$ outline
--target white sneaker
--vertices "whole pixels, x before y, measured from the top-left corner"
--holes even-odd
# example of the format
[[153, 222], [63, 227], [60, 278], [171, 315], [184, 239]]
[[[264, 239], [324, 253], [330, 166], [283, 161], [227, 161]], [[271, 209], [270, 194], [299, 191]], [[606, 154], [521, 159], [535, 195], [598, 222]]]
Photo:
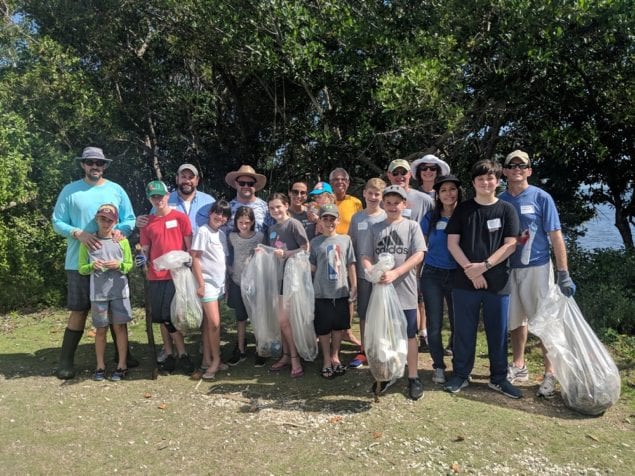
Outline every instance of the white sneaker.
[[444, 369], [440, 368], [435, 368], [437, 369], [433, 369], [433, 374], [432, 379], [432, 383], [443, 384], [446, 382], [445, 374], [444, 373]]
[[507, 379], [510, 383], [521, 382], [525, 382], [529, 380], [528, 369], [527, 371], [526, 365], [521, 366], [523, 367], [518, 367], [512, 363], [508, 366]]
[[539, 397], [550, 398], [555, 397], [555, 388], [557, 380], [553, 373], [545, 373], [543, 381], [539, 387], [536, 395]]

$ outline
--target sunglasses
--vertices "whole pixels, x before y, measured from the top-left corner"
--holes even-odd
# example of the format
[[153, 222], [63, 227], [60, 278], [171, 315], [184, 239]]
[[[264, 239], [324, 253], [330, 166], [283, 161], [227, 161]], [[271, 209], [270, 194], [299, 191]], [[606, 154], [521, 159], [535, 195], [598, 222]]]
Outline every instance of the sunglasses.
[[101, 167], [105, 166], [107, 162], [103, 160], [91, 160], [87, 159], [82, 161], [85, 165], [91, 166], [95, 165], [99, 167]]
[[292, 189], [290, 190], [291, 194], [296, 195], [304, 196], [307, 195], [307, 191], [301, 190]]
[[237, 181], [238, 185], [242, 187], [254, 187], [256, 183], [257, 182], [248, 181]]
[[524, 170], [529, 168], [529, 165], [527, 164], [521, 164], [511, 163], [513, 164], [509, 164], [505, 165], [505, 168], [508, 169], [517, 169]]
[[432, 165], [430, 166], [420, 166], [419, 169], [420, 172], [425, 171], [435, 171], [437, 170], [437, 166], [436, 165]]
[[404, 176], [408, 174], [409, 172], [402, 169], [403, 170], [396, 170], [390, 173], [394, 176]]

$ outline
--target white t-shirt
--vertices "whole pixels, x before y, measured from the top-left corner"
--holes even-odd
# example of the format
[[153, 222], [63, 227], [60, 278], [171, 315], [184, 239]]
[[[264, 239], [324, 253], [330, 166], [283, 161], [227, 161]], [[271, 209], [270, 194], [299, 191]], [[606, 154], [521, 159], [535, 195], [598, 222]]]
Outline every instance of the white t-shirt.
[[215, 287], [220, 288], [224, 288], [226, 269], [226, 256], [228, 256], [228, 251], [226, 237], [225, 233], [219, 230], [215, 231], [207, 224], [199, 228], [194, 238], [191, 249], [194, 251], [201, 251], [202, 253], [200, 258], [203, 278], [205, 282], [211, 283]]

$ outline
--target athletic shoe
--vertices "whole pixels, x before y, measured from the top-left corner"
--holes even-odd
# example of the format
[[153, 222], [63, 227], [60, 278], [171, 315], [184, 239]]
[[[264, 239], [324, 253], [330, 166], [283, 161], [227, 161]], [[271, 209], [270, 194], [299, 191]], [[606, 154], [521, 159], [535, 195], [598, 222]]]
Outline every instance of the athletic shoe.
[[539, 387], [536, 395], [539, 397], [550, 398], [555, 397], [556, 376], [552, 373], [545, 373], [543, 381]]
[[[162, 347], [157, 356], [157, 363], [160, 364], [164, 363], [168, 356], [168, 355], [163, 347]], [[177, 357], [176, 351], [175, 353], [174, 351], [172, 355], [175, 357]]]
[[409, 396], [411, 399], [416, 401], [422, 397], [424, 393], [424, 388], [422, 383], [419, 377], [415, 378], [409, 378]]
[[444, 384], [446, 381], [444, 370], [445, 369], [439, 368], [435, 368], [437, 369], [433, 369], [433, 373], [432, 380], [433, 383], [442, 384]]
[[190, 375], [194, 372], [195, 368], [195, 366], [190, 357], [188, 354], [184, 354], [179, 357], [179, 366], [184, 373], [188, 375]]
[[460, 392], [464, 388], [468, 386], [469, 384], [468, 380], [457, 376], [452, 376], [447, 382], [444, 386], [444, 390], [451, 393], [455, 394]]
[[[387, 381], [383, 381], [379, 382], [380, 387], [378, 392], [382, 394], [386, 392], [389, 387], [393, 385], [396, 381], [394, 378], [393, 380]], [[376, 381], [372, 383], [371, 389], [371, 393], [375, 394], [378, 382]]]
[[246, 360], [247, 356], [245, 352], [240, 352], [240, 351], [237, 345], [236, 345], [233, 350], [231, 358], [227, 362], [230, 366], [234, 366]]
[[518, 367], [512, 363], [508, 367], [507, 375], [507, 379], [510, 383], [521, 382], [526, 382], [529, 378], [528, 371], [525, 365]]
[[256, 354], [255, 359], [254, 366], [257, 367], [263, 367], [266, 365], [267, 359], [268, 358]]
[[362, 367], [368, 363], [367, 359], [364, 353], [363, 352], [358, 354], [357, 354], [354, 359], [351, 360], [348, 365], [349, 368], [358, 368]]
[[170, 355], [168, 355], [164, 361], [160, 364], [160, 370], [166, 372], [173, 372], [176, 368], [176, 360], [174, 356]]
[[96, 381], [104, 381], [105, 379], [105, 369], [97, 369], [94, 373], [92, 377], [93, 380]]
[[522, 394], [521, 390], [513, 385], [507, 380], [503, 380], [501, 383], [497, 384], [490, 382], [488, 384], [489, 388], [501, 393], [510, 398], [517, 399], [521, 398]]
[[128, 369], [124, 369], [118, 368], [111, 374], [110, 380], [114, 382], [120, 381], [124, 379], [127, 375], [128, 373]]

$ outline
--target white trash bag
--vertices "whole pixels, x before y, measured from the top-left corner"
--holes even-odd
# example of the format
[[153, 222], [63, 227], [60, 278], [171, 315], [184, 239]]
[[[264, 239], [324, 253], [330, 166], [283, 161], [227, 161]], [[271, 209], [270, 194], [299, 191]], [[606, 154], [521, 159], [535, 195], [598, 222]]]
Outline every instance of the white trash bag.
[[185, 265], [191, 263], [191, 258], [190, 254], [184, 251], [171, 251], [153, 260], [154, 267], [158, 270], [169, 270], [175, 287], [175, 294], [172, 300], [171, 307], [171, 321], [175, 328], [184, 334], [199, 332], [202, 323], [203, 315], [202, 305], [197, 294], [197, 283], [191, 269]]
[[245, 266], [241, 275], [241, 294], [249, 317], [251, 321], [257, 344], [257, 352], [260, 356], [278, 358], [282, 353], [280, 329], [277, 312], [279, 289], [279, 282], [278, 275], [280, 271], [280, 260], [273, 254], [274, 248], [259, 244], [254, 253]]
[[560, 383], [562, 397], [566, 405], [581, 413], [594, 416], [602, 414], [619, 399], [621, 382], [619, 372], [609, 353], [597, 337], [584, 318], [574, 299], [565, 297], [554, 284], [539, 308], [536, 316], [529, 327], [529, 331], [540, 338], [547, 351], [547, 355], [554, 367], [557, 379]]
[[399, 302], [396, 292], [392, 283], [387, 285], [378, 284], [381, 275], [394, 267], [394, 257], [386, 252], [379, 255], [378, 263], [366, 272], [367, 279], [374, 283], [368, 306], [365, 329], [364, 344], [366, 355], [371, 373], [377, 381], [386, 381], [395, 380], [403, 376], [407, 359], [407, 323]]
[[317, 337], [314, 326], [314, 310], [315, 300], [308, 252], [301, 251], [295, 254], [287, 260], [284, 273], [283, 286], [284, 303], [288, 313], [296, 348], [300, 356], [306, 361], [314, 361], [318, 353]]

